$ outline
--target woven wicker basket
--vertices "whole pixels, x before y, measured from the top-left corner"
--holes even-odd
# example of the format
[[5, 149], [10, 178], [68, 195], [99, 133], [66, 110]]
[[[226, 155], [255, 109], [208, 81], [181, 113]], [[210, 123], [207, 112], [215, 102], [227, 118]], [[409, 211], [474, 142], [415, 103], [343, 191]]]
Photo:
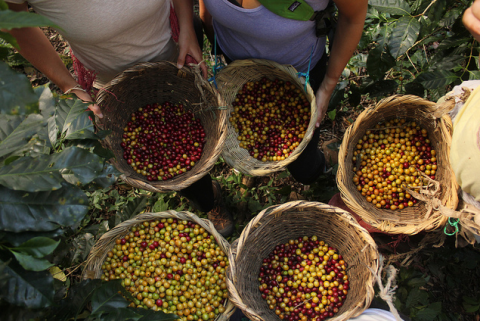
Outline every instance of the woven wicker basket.
[[[99, 127], [113, 132], [103, 141], [104, 147], [113, 151], [115, 157], [112, 161], [113, 165], [124, 174], [120, 177], [131, 186], [155, 192], [176, 191], [186, 188], [206, 174], [212, 168], [221, 152], [226, 135], [226, 111], [218, 108], [224, 104], [215, 89], [198, 74], [185, 67], [180, 70], [172, 63], [166, 62], [138, 64], [120, 74], [109, 83], [98, 93], [97, 102], [102, 110], [104, 117], [97, 120]], [[196, 117], [200, 119], [206, 133], [206, 141], [201, 158], [191, 170], [166, 181], [147, 181], [146, 177], [135, 172], [123, 157], [123, 150], [120, 145], [125, 125], [129, 121], [131, 113], [148, 104], [165, 102], [166, 101], [174, 103], [180, 102], [184, 104], [185, 109], [193, 111]]]
[[[190, 221], [198, 224], [214, 237], [217, 243], [223, 251], [228, 255], [230, 249], [230, 245], [216, 230], [213, 225], [209, 220], [203, 219], [189, 212], [177, 212], [173, 210], [157, 213], [146, 213], [138, 215], [134, 218], [121, 223], [103, 235], [96, 243], [92, 249], [87, 259], [85, 268], [82, 274], [82, 279], [93, 279], [100, 278], [102, 273], [101, 267], [106, 258], [107, 254], [115, 245], [115, 240], [129, 234], [131, 227], [147, 221], [158, 220], [166, 218], [174, 218], [174, 219]], [[217, 316], [216, 321], [227, 321], [236, 309], [231, 300], [227, 300], [225, 304], [225, 311], [221, 314]]]
[[336, 316], [327, 320], [341, 321], [347, 320], [360, 314], [369, 306], [374, 296], [374, 273], [378, 272], [379, 256], [376, 244], [367, 231], [358, 225], [355, 219], [347, 212], [340, 209], [326, 204], [316, 202], [296, 201], [267, 208], [257, 215], [246, 227], [237, 241], [231, 245], [232, 257], [227, 274], [227, 286], [229, 291], [230, 299], [239, 308], [252, 320], [280, 320], [273, 311], [269, 309], [266, 301], [262, 299], [258, 286], [258, 274], [264, 258], [268, 256], [275, 246], [282, 244], [293, 238], [315, 235], [337, 249], [349, 265], [348, 272], [350, 283], [350, 289], [346, 300]]
[[[220, 71], [216, 80], [220, 92], [225, 101], [228, 111], [227, 120], [233, 110], [232, 103], [235, 99], [238, 92], [246, 82], [251, 82], [258, 81], [264, 77], [271, 80], [280, 79], [280, 80], [289, 81], [300, 89], [304, 90], [304, 85], [301, 80], [297, 75], [297, 71], [291, 66], [284, 66], [269, 60], [254, 59], [250, 60], [241, 60], [235, 61]], [[254, 176], [264, 176], [274, 172], [284, 170], [286, 166], [297, 158], [304, 149], [310, 140], [315, 129], [315, 121], [318, 116], [315, 100], [315, 95], [310, 86], [307, 85], [306, 97], [311, 105], [311, 119], [304, 138], [290, 156], [284, 160], [263, 162], [250, 156], [247, 150], [239, 146], [238, 136], [232, 124], [227, 121], [228, 125], [228, 133], [223, 150], [222, 156], [228, 164], [242, 173]]]
[[449, 157], [451, 138], [452, 124], [449, 116], [441, 116], [437, 119], [435, 115], [436, 104], [415, 96], [405, 95], [406, 96], [395, 95], [380, 101], [376, 106], [368, 108], [359, 115], [355, 122], [346, 131], [339, 152], [339, 165], [337, 175], [337, 182], [342, 198], [347, 206], [356, 213], [366, 222], [372, 226], [384, 232], [395, 234], [407, 234], [412, 235], [424, 231], [433, 230], [443, 226], [448, 218], [435, 210], [429, 202], [418, 202], [416, 206], [405, 208], [401, 210], [395, 210], [379, 209], [367, 201], [356, 188], [352, 180], [354, 175], [352, 161], [353, 153], [356, 147], [356, 143], [365, 133], [367, 129], [374, 128], [378, 122], [399, 118], [413, 119], [423, 128], [427, 130], [433, 148], [437, 153], [437, 169], [435, 179], [440, 190], [430, 197], [439, 199], [444, 206], [455, 210], [458, 203], [457, 184], [450, 166]]

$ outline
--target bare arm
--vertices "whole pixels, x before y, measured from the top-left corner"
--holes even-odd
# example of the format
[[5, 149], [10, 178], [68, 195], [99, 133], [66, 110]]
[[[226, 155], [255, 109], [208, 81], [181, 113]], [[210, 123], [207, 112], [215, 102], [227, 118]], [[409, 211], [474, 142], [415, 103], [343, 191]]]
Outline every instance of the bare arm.
[[335, 34], [335, 38], [330, 55], [326, 75], [319, 88], [316, 94], [317, 108], [320, 109], [320, 114], [315, 127], [319, 127], [320, 123], [325, 115], [332, 94], [345, 67], [352, 56], [357, 46], [362, 34], [368, 4], [368, 0], [334, 0], [339, 11], [338, 22]]
[[214, 37], [213, 20], [211, 15], [207, 9], [205, 5], [203, 0], [199, 0], [199, 16], [203, 23], [203, 27], [207, 36], [207, 37], [211, 44], [215, 43], [214, 42]]
[[472, 5], [471, 7], [466, 10], [463, 16], [463, 22], [465, 26], [474, 37], [477, 41], [480, 41], [480, 1], [476, 0]]
[[[26, 28], [14, 29], [7, 31], [15, 37], [20, 47], [19, 53], [41, 72], [60, 88], [64, 92], [78, 85], [76, 81], [72, 76], [41, 29], [37, 27], [33, 28]], [[28, 6], [26, 2], [22, 4], [8, 4], [10, 10], [15, 11], [28, 11]], [[70, 91], [84, 101], [92, 101], [91, 97], [86, 93], [81, 90], [75, 89]], [[100, 117], [103, 117], [97, 105], [91, 105], [90, 109]]]
[[203, 61], [203, 56], [196, 37], [193, 25], [193, 0], [173, 0], [175, 11], [178, 19], [180, 31], [179, 40], [179, 56], [177, 62], [179, 68], [183, 67], [187, 55], [192, 56], [197, 62], [201, 62], [201, 68], [205, 78], [207, 77], [207, 69], [206, 65]]

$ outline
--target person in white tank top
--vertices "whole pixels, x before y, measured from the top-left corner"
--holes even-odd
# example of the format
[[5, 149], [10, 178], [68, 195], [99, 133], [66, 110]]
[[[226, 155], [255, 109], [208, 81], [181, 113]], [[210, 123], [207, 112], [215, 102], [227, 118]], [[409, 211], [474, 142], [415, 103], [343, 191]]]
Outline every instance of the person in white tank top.
[[[119, 73], [138, 62], [147, 62], [165, 60], [176, 61], [179, 67], [183, 66], [186, 56], [190, 55], [198, 62], [202, 61], [202, 53], [193, 28], [193, 0], [146, 0], [142, 1], [120, 0], [104, 0], [100, 1], [82, 0], [6, 0], [11, 11], [27, 11], [30, 4], [38, 15], [39, 14], [48, 18], [62, 29], [58, 30], [67, 40], [75, 55], [84, 66], [96, 72], [97, 76], [96, 84], [103, 85]], [[16, 39], [21, 49], [20, 53], [64, 92], [69, 91], [85, 101], [92, 101], [91, 97], [81, 89], [58, 56], [43, 32], [38, 28], [22, 28], [9, 31]], [[180, 30], [178, 49], [172, 39], [169, 17], [172, 2], [177, 15]], [[97, 105], [91, 105], [90, 109], [100, 117], [103, 117]], [[206, 66], [203, 62], [201, 66], [206, 77], [207, 71]]]

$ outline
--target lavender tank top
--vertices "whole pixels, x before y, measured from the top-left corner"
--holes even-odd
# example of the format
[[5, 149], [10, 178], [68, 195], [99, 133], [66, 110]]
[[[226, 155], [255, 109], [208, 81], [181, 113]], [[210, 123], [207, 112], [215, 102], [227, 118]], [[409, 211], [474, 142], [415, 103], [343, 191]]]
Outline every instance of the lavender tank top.
[[[318, 38], [315, 34], [315, 21], [299, 21], [281, 17], [271, 12], [262, 5], [253, 9], [246, 9], [235, 5], [226, 0], [203, 0], [213, 19], [213, 24], [218, 44], [224, 53], [232, 60], [255, 58], [267, 59], [282, 64], [291, 64], [300, 72], [307, 72], [311, 53], [312, 55], [310, 70], [314, 67], [324, 53], [326, 41], [324, 37]], [[329, 0], [305, 0], [316, 11], [325, 9]]]

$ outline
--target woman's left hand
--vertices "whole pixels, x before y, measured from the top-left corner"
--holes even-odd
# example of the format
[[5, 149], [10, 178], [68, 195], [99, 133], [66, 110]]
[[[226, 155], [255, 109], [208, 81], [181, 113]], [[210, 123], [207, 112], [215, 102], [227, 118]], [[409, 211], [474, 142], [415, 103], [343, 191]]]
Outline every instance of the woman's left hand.
[[204, 78], [207, 78], [207, 67], [204, 61], [203, 62], [203, 57], [202, 52], [199, 46], [195, 33], [190, 31], [185, 30], [185, 31], [180, 30], [179, 41], [178, 39], [179, 49], [179, 55], [177, 61], [177, 66], [179, 69], [182, 68], [185, 63], [187, 56], [188, 55], [197, 61], [200, 65]]

